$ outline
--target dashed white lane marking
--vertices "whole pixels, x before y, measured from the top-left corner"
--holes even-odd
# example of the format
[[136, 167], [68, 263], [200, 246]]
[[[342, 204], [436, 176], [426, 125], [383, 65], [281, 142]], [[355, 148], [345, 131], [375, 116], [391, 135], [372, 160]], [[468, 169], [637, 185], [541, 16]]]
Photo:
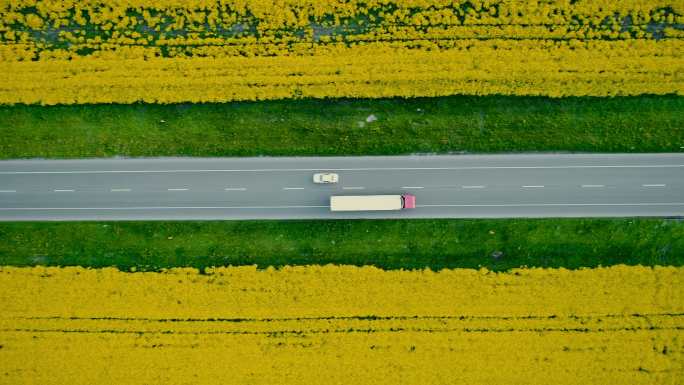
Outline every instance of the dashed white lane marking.
[[483, 185], [468, 185], [466, 186], [461, 186], [462, 188], [467, 189], [481, 189], [486, 187]]
[[246, 188], [240, 187], [238, 188], [226, 188], [223, 190], [228, 191], [246, 191]]
[[170, 188], [166, 190], [170, 191], [187, 191], [190, 189], [186, 188]]
[[366, 188], [362, 186], [352, 186], [350, 187], [343, 187], [344, 190], [362, 190]]
[[113, 188], [109, 190], [112, 192], [128, 192], [133, 191], [129, 188]]
[[582, 188], [601, 188], [605, 187], [605, 185], [591, 184], [584, 184], [586, 185], [581, 185]]
[[543, 188], [546, 186], [542, 185], [523, 185], [522, 188]]
[[666, 185], [664, 184], [642, 184], [642, 187], [666, 187]]
[[16, 190], [0, 190], [0, 193], [16, 193]]
[[73, 192], [76, 190], [72, 189], [55, 189], [52, 191], [57, 192]]
[[284, 187], [283, 190], [304, 190], [304, 187]]
[[425, 187], [419, 186], [404, 186], [400, 188], [404, 189], [422, 189]]

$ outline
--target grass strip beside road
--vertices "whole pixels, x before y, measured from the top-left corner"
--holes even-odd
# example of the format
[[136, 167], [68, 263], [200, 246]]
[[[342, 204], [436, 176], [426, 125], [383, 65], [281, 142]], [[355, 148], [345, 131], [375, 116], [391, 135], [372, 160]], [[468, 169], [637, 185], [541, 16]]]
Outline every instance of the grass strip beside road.
[[434, 98], [354, 100], [301, 100], [241, 102], [223, 104], [135, 105], [31, 106], [0, 106], [0, 159], [23, 158], [64, 158], [130, 156], [245, 156], [268, 155], [368, 155], [417, 153], [563, 151], [590, 152], [684, 152], [684, 98], [680, 96], [648, 96], [605, 98], [575, 98], [555, 99], [540, 97], [486, 96], [454, 96]]
[[622, 264], [651, 266], [656, 265], [684, 266], [684, 222], [680, 220], [646, 219], [520, 219], [516, 220], [408, 220], [300, 221], [140, 222], [0, 223], [0, 265], [29, 266], [35, 265], [100, 267], [115, 266], [121, 269], [155, 270], [185, 266], [200, 268], [233, 265], [257, 265], [262, 268], [269, 266], [324, 264], [374, 265], [385, 269], [444, 268], [486, 268], [499, 271], [521, 266], [578, 268]]

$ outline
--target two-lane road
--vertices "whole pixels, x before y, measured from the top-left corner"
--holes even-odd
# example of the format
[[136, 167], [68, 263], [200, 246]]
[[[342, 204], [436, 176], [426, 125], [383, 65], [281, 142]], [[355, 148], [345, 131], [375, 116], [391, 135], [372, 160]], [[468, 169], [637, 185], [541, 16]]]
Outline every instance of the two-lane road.
[[[92, 220], [237, 219], [352, 218], [522, 217], [575, 217], [684, 216], [684, 154], [595, 155], [573, 154], [538, 154], [532, 155], [473, 155], [373, 157], [209, 158], [107, 159], [83, 160], [21, 160], [0, 162], [0, 220]], [[335, 195], [395, 194], [411, 193], [417, 196], [417, 209], [391, 212], [333, 213], [329, 211], [329, 196]], [[340, 175], [340, 183], [333, 185], [312, 184], [312, 173], [334, 171]]]

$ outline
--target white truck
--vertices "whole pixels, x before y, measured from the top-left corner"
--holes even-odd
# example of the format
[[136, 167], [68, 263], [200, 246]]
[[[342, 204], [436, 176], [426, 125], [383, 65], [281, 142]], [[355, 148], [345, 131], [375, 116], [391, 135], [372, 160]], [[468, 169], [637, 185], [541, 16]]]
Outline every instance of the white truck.
[[354, 196], [330, 196], [330, 211], [374, 211], [395, 210], [410, 209], [415, 208], [415, 195], [404, 194], [402, 195], [376, 195]]

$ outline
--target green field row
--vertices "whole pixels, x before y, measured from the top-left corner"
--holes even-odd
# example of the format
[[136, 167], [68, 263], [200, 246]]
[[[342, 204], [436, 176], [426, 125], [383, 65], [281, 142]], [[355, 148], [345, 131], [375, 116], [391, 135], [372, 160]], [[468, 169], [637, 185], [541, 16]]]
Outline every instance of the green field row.
[[657, 219], [526, 219], [520, 220], [393, 220], [321, 221], [238, 221], [194, 222], [0, 223], [0, 265], [54, 265], [58, 266], [77, 265], [92, 267], [115, 266], [125, 270], [132, 268], [151, 270], [180, 266], [198, 267], [256, 264], [260, 267], [290, 265], [329, 264], [373, 265], [387, 269], [442, 268], [473, 268], [486, 267], [492, 270], [503, 270], [523, 266], [580, 268], [619, 264], [642, 265], [684, 265], [684, 221]]
[[465, 152], [577, 151], [582, 152], [663, 152], [684, 151], [684, 98], [676, 96], [650, 96], [607, 98], [576, 98], [554, 99], [539, 97], [456, 96], [437, 98], [358, 100], [302, 100], [249, 102], [221, 104], [37, 106], [0, 106], [0, 158], [66, 158], [124, 156], [240, 156], [266, 155], [353, 155]]

